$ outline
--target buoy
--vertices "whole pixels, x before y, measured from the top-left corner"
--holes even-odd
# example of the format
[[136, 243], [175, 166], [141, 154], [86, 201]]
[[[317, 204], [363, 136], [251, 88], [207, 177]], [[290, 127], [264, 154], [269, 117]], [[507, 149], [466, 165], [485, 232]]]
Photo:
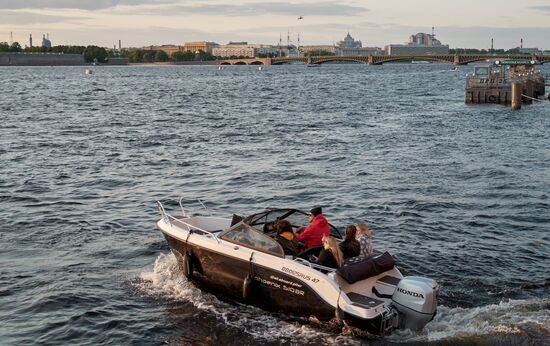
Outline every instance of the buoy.
[[183, 257], [184, 270], [184, 274], [186, 278], [191, 278], [193, 274], [193, 268], [191, 260], [191, 256], [186, 251]]
[[258, 68], [259, 71], [262, 71], [263, 69], [262, 65], [261, 67], [260, 65]]
[[91, 75], [93, 73], [91, 69], [86, 69], [85, 72], [86, 75]]
[[251, 296], [252, 287], [253, 283], [254, 282], [251, 274], [248, 274], [245, 278], [243, 282], [242, 293], [243, 301], [248, 302]]

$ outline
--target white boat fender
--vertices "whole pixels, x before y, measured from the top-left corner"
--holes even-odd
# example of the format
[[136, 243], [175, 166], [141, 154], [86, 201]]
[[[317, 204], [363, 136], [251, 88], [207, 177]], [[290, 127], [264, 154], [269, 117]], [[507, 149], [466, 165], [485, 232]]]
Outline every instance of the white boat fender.
[[193, 274], [193, 268], [191, 255], [189, 252], [188, 240], [192, 232], [190, 229], [185, 242], [185, 247], [183, 259], [184, 268], [184, 274], [186, 278], [191, 278]]
[[248, 302], [251, 297], [252, 292], [254, 283], [253, 262], [252, 263], [254, 251], [253, 253], [252, 251], [249, 262], [250, 264], [250, 269], [248, 274], [245, 278], [243, 282], [242, 293], [242, 297], [244, 302]]
[[191, 256], [186, 250], [183, 257], [184, 267], [184, 274], [186, 278], [191, 278], [193, 274], [193, 268]]

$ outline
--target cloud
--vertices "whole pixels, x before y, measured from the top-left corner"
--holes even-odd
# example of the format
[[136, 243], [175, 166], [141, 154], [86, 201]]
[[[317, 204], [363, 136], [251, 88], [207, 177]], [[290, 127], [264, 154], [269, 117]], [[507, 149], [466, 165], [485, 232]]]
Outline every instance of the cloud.
[[313, 3], [268, 2], [259, 2], [240, 4], [212, 4], [190, 5], [177, 5], [161, 8], [144, 10], [140, 9], [133, 13], [165, 15], [180, 15], [184, 14], [207, 15], [232, 16], [232, 17], [243, 16], [273, 15], [290, 16], [304, 16], [305, 19], [309, 16], [357, 16], [369, 10], [364, 7], [350, 5], [332, 1], [327, 2]]
[[76, 17], [58, 16], [44, 15], [30, 12], [18, 11], [8, 11], [0, 10], [0, 23], [4, 24], [19, 25], [39, 24], [50, 23], [57, 23], [71, 21], [69, 20], [83, 19], [83, 17]]
[[550, 15], [550, 6], [546, 5], [547, 6], [532, 6], [528, 8], [538, 11], [541, 11], [546, 13], [546, 14]]
[[172, 3], [177, 0], [51, 0], [47, 1], [39, 0], [0, 0], [0, 9], [62, 9], [99, 10], [114, 7], [118, 5], [131, 5], [154, 4]]

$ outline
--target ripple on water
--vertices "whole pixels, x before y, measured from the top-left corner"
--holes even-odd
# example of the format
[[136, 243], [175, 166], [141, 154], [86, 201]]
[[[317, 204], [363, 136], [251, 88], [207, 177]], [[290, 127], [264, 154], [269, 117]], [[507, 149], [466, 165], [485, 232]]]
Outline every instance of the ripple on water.
[[[380, 66], [354, 65], [325, 65], [318, 69], [306, 69], [302, 66], [271, 66], [260, 73], [256, 68], [231, 66], [220, 72], [216, 67], [98, 67], [92, 76], [84, 76], [81, 67], [2, 68], [3, 88], [0, 94], [0, 204], [0, 334], [6, 344], [200, 343], [205, 344], [304, 344], [449, 343], [542, 344], [548, 337], [548, 269], [550, 262], [548, 151], [550, 120], [545, 102], [524, 107], [519, 114], [503, 107], [463, 105], [463, 74], [449, 73], [447, 65], [419, 65], [395, 64]], [[390, 250], [405, 273], [433, 277], [441, 284], [440, 313], [424, 333], [397, 335], [386, 341], [372, 340], [354, 331], [307, 320], [268, 314], [204, 294], [171, 271], [167, 245], [154, 225], [158, 214], [154, 202], [161, 199], [169, 210], [180, 210], [177, 201], [182, 195], [188, 211], [205, 213], [195, 200], [200, 197], [214, 215], [246, 214], [266, 206], [290, 206], [305, 209], [322, 204], [329, 220], [338, 226], [365, 221], [373, 231], [375, 248]]]

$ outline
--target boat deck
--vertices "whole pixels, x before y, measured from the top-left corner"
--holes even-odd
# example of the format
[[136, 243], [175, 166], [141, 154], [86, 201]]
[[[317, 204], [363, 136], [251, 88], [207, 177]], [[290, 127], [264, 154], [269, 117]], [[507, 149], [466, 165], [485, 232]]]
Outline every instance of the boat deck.
[[352, 302], [353, 305], [356, 305], [365, 308], [369, 309], [377, 306], [384, 303], [383, 301], [363, 295], [360, 294], [355, 292], [351, 292], [347, 294], [347, 295]]

